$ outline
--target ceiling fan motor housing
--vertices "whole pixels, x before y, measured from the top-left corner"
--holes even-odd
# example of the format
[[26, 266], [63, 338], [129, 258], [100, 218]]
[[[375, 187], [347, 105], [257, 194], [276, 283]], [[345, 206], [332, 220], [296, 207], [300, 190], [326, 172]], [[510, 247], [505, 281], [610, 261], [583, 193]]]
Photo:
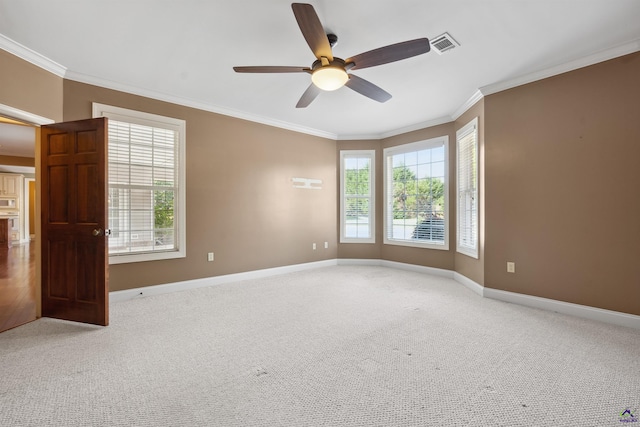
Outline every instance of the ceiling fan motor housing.
[[333, 61], [329, 61], [324, 57], [315, 61], [314, 61], [311, 68], [312, 72], [323, 67], [332, 67], [342, 69], [344, 70], [346, 68], [346, 64], [344, 60], [340, 58], [334, 57]]
[[337, 35], [330, 33], [326, 35], [329, 41], [329, 43], [332, 48], [337, 44], [338, 40], [338, 39]]

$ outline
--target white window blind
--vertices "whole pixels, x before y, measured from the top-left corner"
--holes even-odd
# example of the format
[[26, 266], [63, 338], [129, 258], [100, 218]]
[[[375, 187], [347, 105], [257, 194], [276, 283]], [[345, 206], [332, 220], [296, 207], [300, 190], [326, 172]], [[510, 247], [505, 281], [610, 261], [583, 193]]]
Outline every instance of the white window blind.
[[345, 150], [340, 152], [341, 188], [341, 230], [340, 239], [341, 243], [375, 243], [375, 225], [374, 221], [375, 203], [374, 197], [375, 193], [375, 150]]
[[457, 214], [458, 218], [457, 225], [457, 251], [478, 259], [478, 152], [477, 117], [457, 132]]
[[183, 169], [184, 135], [184, 121], [97, 104], [94, 104], [94, 116], [101, 115], [108, 117], [108, 212], [110, 233], [109, 242], [110, 262], [127, 262], [180, 257], [184, 255], [185, 238], [184, 213], [184, 173]]
[[384, 149], [385, 163], [385, 243], [448, 250], [448, 138], [447, 136]]

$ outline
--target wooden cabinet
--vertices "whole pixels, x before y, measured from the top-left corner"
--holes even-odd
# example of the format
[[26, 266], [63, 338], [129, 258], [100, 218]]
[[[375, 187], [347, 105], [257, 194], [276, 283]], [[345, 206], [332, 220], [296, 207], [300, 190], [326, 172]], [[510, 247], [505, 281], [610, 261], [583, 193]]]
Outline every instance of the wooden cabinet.
[[19, 243], [20, 241], [19, 217], [4, 217], [0, 218], [0, 247], [11, 247], [13, 243]]
[[0, 218], [0, 247], [4, 247], [6, 248], [12, 246], [12, 240], [10, 237], [10, 220], [6, 218]]
[[[22, 231], [24, 219], [23, 193], [24, 176], [20, 174], [4, 173], [0, 173], [0, 197], [5, 203], [0, 206], [0, 210], [3, 217], [8, 216], [8, 227], [2, 226], [6, 231], [5, 238], [9, 241], [20, 242], [24, 236]], [[11, 205], [6, 205], [6, 202], [11, 202]]]
[[21, 192], [23, 175], [14, 174], [0, 174], [0, 196], [5, 197], [19, 197]]
[[9, 219], [8, 223], [9, 237], [11, 241], [16, 242], [20, 242], [21, 238], [20, 227], [20, 218], [18, 217], [14, 217]]

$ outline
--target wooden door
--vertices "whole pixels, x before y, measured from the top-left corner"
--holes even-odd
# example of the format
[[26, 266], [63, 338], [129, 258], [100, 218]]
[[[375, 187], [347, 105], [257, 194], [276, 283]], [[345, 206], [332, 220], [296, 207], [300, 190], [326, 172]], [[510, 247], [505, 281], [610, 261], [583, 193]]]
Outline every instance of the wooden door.
[[107, 225], [107, 182], [106, 177], [107, 145], [107, 118], [93, 119], [42, 126], [41, 139], [41, 159], [42, 193], [41, 197], [42, 253], [42, 316], [51, 317], [106, 326], [108, 322], [108, 264], [107, 237], [104, 230]]

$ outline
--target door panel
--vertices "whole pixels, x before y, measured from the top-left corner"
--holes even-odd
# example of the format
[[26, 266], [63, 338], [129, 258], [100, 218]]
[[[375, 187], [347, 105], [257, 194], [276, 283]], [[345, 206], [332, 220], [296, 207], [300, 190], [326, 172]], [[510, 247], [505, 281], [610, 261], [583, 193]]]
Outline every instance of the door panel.
[[76, 280], [81, 283], [94, 284], [91, 286], [80, 286], [76, 287], [76, 299], [79, 301], [89, 303], [96, 300], [98, 292], [98, 287], [93, 278], [93, 272], [94, 268], [92, 264], [99, 255], [94, 241], [90, 241], [88, 242], [78, 242], [78, 267], [76, 270]]
[[42, 127], [42, 291], [42, 316], [103, 325], [108, 325], [108, 263], [107, 238], [103, 230], [107, 224], [106, 200], [107, 196], [106, 166], [107, 156], [107, 118], [101, 118], [74, 122], [60, 123]]
[[49, 186], [49, 190], [47, 195], [49, 204], [48, 211], [48, 223], [69, 224], [68, 211], [68, 207], [69, 203], [67, 191], [69, 179], [68, 180], [69, 170], [68, 166], [50, 166], [48, 170]]
[[66, 254], [69, 250], [69, 243], [64, 241], [45, 241], [46, 247], [43, 243], [43, 251], [47, 250], [47, 257], [42, 256], [42, 260], [47, 259], [49, 286], [46, 288], [47, 292], [46, 296], [50, 299], [68, 299], [70, 296], [68, 283], [65, 279], [69, 274]]

